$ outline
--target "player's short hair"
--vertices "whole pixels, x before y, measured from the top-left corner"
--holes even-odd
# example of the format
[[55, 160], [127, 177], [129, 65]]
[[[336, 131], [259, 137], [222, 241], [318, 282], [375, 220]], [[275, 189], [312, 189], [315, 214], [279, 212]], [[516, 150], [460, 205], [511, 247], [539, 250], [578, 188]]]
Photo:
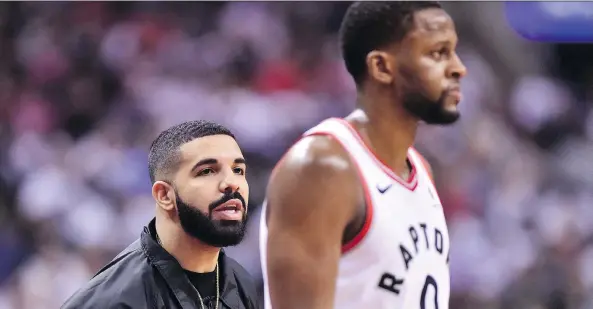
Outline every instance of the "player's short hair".
[[415, 12], [429, 8], [442, 8], [438, 1], [362, 1], [354, 3], [348, 8], [341, 24], [339, 34], [341, 51], [347, 69], [358, 86], [367, 75], [366, 57], [371, 51], [388, 46], [403, 39], [413, 25], [413, 16]]
[[219, 124], [203, 120], [185, 122], [171, 127], [160, 133], [158, 137], [152, 142], [148, 157], [148, 166], [151, 183], [154, 183], [159, 177], [166, 177], [176, 170], [179, 164], [180, 158], [179, 148], [184, 144], [198, 138], [214, 135], [227, 135], [236, 138], [229, 129]]

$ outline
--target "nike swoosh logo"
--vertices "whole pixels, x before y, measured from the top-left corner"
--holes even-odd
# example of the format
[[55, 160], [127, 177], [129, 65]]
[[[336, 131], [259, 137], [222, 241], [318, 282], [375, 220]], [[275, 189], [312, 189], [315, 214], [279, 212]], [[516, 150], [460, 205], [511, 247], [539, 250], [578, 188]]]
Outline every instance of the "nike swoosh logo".
[[383, 187], [383, 188], [378, 185], [377, 186], [378, 191], [382, 194], [383, 194], [387, 191], [392, 187], [392, 184], [387, 185], [389, 186]]

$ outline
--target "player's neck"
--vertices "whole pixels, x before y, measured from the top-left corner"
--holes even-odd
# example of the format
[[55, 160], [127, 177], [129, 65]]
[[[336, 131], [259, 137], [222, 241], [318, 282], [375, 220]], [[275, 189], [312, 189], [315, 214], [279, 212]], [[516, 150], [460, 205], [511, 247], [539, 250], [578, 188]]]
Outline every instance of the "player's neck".
[[211, 272], [215, 270], [220, 250], [220, 248], [209, 246], [189, 235], [177, 224], [170, 222], [165, 222], [157, 218], [156, 223], [156, 231], [162, 247], [176, 259], [183, 269], [194, 272], [200, 273]]
[[399, 175], [405, 175], [410, 171], [406, 161], [409, 147], [411, 147], [414, 143], [418, 125], [418, 120], [410, 117], [405, 111], [397, 109], [397, 105], [390, 102], [378, 102], [372, 97], [373, 103], [370, 98], [360, 94], [359, 97], [359, 109], [353, 113], [349, 117], [360, 132], [363, 137], [378, 157], [390, 167], [395, 172]]

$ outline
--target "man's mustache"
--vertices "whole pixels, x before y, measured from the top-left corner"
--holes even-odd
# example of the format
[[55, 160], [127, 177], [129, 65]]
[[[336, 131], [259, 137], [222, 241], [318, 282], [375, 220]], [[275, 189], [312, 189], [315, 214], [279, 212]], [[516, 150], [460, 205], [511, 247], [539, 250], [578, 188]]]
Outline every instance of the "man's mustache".
[[234, 199], [238, 199], [242, 204], [243, 211], [246, 211], [247, 207], [246, 208], [246, 203], [244, 199], [241, 194], [237, 191], [231, 193], [230, 191], [225, 191], [225, 195], [218, 200], [213, 202], [209, 205], [209, 212], [211, 212], [217, 207], [225, 203], [230, 200]]

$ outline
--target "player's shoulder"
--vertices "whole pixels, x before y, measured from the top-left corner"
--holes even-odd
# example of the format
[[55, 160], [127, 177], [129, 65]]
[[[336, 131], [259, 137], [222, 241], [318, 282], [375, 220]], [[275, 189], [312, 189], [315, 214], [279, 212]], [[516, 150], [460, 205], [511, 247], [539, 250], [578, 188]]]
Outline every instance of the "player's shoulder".
[[[271, 174], [266, 191], [266, 220], [277, 223], [268, 225], [270, 231], [279, 226], [286, 230], [292, 228], [300, 231], [303, 221], [312, 224], [324, 223], [319, 225], [321, 229], [343, 229], [355, 216], [363, 198], [357, 167], [347, 151], [333, 135], [325, 134], [310, 134], [304, 136], [292, 146], [278, 163]], [[310, 235], [302, 232], [299, 237], [316, 237], [319, 235]]]
[[350, 156], [337, 139], [331, 135], [327, 134], [314, 134], [303, 137], [294, 144], [285, 154], [276, 166], [274, 173], [288, 173], [302, 172], [308, 175], [327, 174], [326, 176], [353, 172]]
[[[270, 177], [268, 184], [266, 196], [269, 204], [281, 204], [271, 207], [297, 207], [286, 201], [298, 204], [298, 208], [310, 207], [318, 209], [319, 203], [324, 203], [330, 200], [335, 201], [339, 197], [341, 205], [357, 205], [361, 197], [358, 189], [360, 182], [357, 168], [351, 160], [348, 153], [334, 137], [329, 135], [310, 135], [303, 138], [293, 145], [275, 167]], [[332, 210], [331, 206], [326, 209]]]

